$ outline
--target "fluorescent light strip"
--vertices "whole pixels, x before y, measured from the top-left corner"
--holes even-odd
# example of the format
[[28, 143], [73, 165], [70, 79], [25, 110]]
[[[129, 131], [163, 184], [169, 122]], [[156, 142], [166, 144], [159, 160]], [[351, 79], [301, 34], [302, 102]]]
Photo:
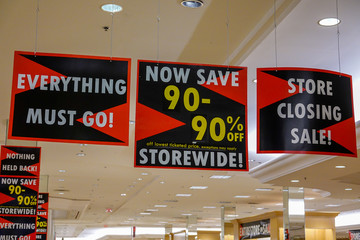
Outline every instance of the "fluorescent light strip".
[[258, 188], [254, 190], [258, 191], [271, 191], [274, 189], [270, 188]]
[[192, 196], [192, 194], [176, 194], [177, 197], [188, 197]]
[[191, 186], [190, 189], [195, 190], [203, 190], [208, 188], [208, 186]]
[[213, 175], [209, 178], [214, 179], [227, 179], [231, 178], [231, 176], [225, 175]]

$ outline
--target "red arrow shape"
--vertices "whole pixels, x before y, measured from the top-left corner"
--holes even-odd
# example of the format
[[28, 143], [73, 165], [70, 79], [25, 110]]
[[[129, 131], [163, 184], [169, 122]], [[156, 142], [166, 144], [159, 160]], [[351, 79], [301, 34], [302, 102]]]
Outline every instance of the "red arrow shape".
[[158, 134], [178, 127], [186, 124], [162, 113], [152, 109], [142, 104], [137, 103], [136, 108], [136, 126], [135, 137], [136, 141]]

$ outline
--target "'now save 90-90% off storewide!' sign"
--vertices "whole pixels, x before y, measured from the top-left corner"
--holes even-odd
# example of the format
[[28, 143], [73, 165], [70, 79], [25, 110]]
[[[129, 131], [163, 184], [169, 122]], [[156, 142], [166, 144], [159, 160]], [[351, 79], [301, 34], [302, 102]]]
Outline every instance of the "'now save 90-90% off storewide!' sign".
[[246, 90], [246, 68], [225, 66], [207, 65], [198, 65], [183, 63], [156, 62], [138, 60], [138, 88], [137, 95], [135, 140], [136, 138], [135, 167], [154, 167], [200, 169], [237, 170], [248, 170], [247, 162], [246, 115], [247, 99]]

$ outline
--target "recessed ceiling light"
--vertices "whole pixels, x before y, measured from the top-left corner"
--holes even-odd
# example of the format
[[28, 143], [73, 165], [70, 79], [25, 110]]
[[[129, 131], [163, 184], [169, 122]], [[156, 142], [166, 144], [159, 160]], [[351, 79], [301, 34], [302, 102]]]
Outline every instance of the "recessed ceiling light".
[[65, 192], [60, 192], [57, 194], [63, 195], [64, 193]]
[[259, 210], [263, 210], [265, 209], [261, 207], [259, 207], [255, 209]]
[[329, 204], [324, 206], [328, 207], [339, 207], [341, 205], [337, 204]]
[[195, 190], [203, 190], [208, 188], [208, 186], [191, 186], [190, 189]]
[[345, 188], [346, 191], [351, 191], [353, 189], [351, 188]]
[[253, 79], [253, 81], [252, 79], [253, 83], [257, 83], [257, 79]]
[[189, 197], [193, 194], [176, 194], [176, 196], [181, 197]]
[[215, 206], [205, 206], [202, 208], [209, 209], [215, 209], [217, 207]]
[[156, 212], [160, 210], [156, 209], [148, 209], [145, 211], [150, 212]]
[[163, 181], [161, 181], [160, 184], [165, 184], [165, 182]]
[[59, 183], [60, 182], [66, 181], [63, 179], [58, 179]]
[[121, 196], [123, 196], [123, 197], [128, 195], [126, 193], [122, 193]]
[[133, 124], [134, 126], [135, 122], [134, 120], [130, 120], [129, 122], [132, 126]]
[[282, 206], [284, 204], [282, 203], [277, 203], [274, 205], [278, 206]]
[[66, 171], [66, 170], [61, 169], [59, 170], [58, 171], [58, 172], [63, 173], [67, 172]]
[[242, 195], [238, 195], [234, 196], [234, 198], [250, 198], [250, 196]]
[[255, 189], [255, 191], [271, 191], [274, 189], [270, 188], [259, 188]]
[[181, 3], [182, 6], [192, 8], [198, 8], [202, 6], [203, 6], [203, 1], [201, 0], [182, 0]]
[[213, 175], [209, 178], [214, 179], [227, 179], [231, 178], [231, 176], [225, 175]]
[[119, 5], [113, 4], [105, 4], [101, 6], [101, 9], [106, 12], [114, 13], [122, 11], [123, 8]]
[[189, 213], [185, 213], [180, 215], [186, 216], [190, 216], [193, 215]]
[[343, 165], [338, 165], [334, 167], [338, 169], [343, 169], [347, 167]]
[[151, 215], [151, 213], [147, 212], [141, 212], [140, 215]]
[[154, 205], [154, 207], [158, 208], [163, 207], [163, 208], [168, 206], [166, 205]]
[[142, 181], [144, 179], [140, 178], [137, 178], [138, 181]]
[[304, 198], [304, 200], [314, 200], [316, 198], [312, 197], [308, 197]]
[[296, 183], [300, 182], [300, 180], [296, 179], [291, 180], [292, 183]]
[[319, 25], [328, 27], [330, 26], [334, 26], [340, 23], [340, 20], [336, 18], [332, 18], [333, 17], [329, 18], [325, 18], [318, 21], [318, 23]]
[[82, 152], [78, 153], [77, 152], [77, 156], [82, 157], [84, 157], [86, 154]]
[[149, 173], [144, 173], [146, 172], [140, 174], [144, 176], [149, 175]]

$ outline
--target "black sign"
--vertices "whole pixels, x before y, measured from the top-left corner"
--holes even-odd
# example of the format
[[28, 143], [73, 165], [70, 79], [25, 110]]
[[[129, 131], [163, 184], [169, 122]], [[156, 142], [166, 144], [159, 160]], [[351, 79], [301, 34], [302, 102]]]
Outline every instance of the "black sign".
[[47, 239], [47, 235], [48, 215], [48, 208], [49, 194], [47, 193], [39, 193], [38, 198], [38, 203], [37, 220], [36, 239], [39, 240], [45, 240]]
[[246, 123], [247, 119], [246, 112], [247, 102], [246, 87], [247, 81], [246, 68], [238, 67], [203, 65], [194, 65], [182, 63], [153, 62], [140, 60], [138, 68], [138, 96], [136, 108], [136, 126], [135, 135], [136, 141], [135, 166], [140, 167], [153, 167], [199, 169], [224, 170], [248, 170], [247, 157]]
[[37, 200], [39, 184], [39, 180], [36, 178], [27, 178], [5, 177], [0, 177], [0, 216], [8, 215], [29, 216], [36, 216], [37, 212]]
[[48, 141], [75, 142], [101, 144], [128, 145], [129, 125], [129, 101], [130, 59], [110, 58], [72, 55], [38, 53], [34, 57], [34, 53], [24, 52], [15, 52], [12, 94], [9, 130], [9, 138], [18, 139]]
[[356, 157], [357, 155], [355, 126], [353, 105], [351, 76], [345, 74], [316, 69], [288, 68], [266, 68], [257, 70], [257, 93], [258, 115], [258, 153], [303, 153], [337, 155]]
[[240, 240], [245, 239], [261, 238], [270, 237], [270, 219], [266, 219], [266, 220], [257, 221], [246, 223], [240, 224], [239, 228], [239, 232]]
[[8, 240], [35, 240], [36, 238], [36, 216], [30, 217], [25, 217], [5, 216], [0, 216], [0, 239]]
[[0, 164], [1, 168], [0, 171], [0, 175], [5, 176], [19, 176], [34, 177], [38, 178], [40, 171], [40, 147], [28, 147], [6, 146], [1, 146], [1, 155]]

